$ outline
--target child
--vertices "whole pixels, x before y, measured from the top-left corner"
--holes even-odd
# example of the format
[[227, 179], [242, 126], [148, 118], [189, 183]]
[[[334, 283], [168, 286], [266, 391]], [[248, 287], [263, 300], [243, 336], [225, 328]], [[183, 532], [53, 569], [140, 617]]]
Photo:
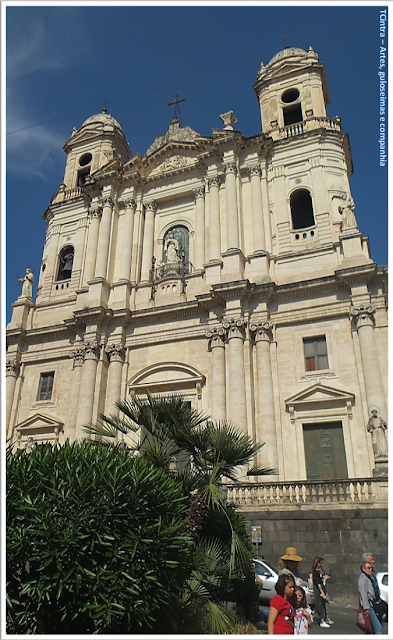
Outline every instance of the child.
[[293, 576], [290, 574], [282, 574], [279, 578], [275, 586], [277, 595], [272, 598], [270, 602], [270, 607], [267, 625], [268, 625], [268, 635], [290, 634], [294, 634], [294, 628], [293, 621], [294, 617], [293, 600], [293, 595], [295, 587]]
[[308, 634], [308, 630], [312, 625], [311, 609], [307, 606], [306, 596], [305, 592], [303, 588], [296, 586], [294, 593], [294, 635], [301, 635]]

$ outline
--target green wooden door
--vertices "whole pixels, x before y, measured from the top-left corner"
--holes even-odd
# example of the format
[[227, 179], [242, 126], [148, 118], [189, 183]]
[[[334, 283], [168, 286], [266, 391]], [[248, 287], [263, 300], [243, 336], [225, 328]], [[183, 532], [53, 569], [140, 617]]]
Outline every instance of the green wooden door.
[[335, 422], [333, 423], [324, 423], [303, 425], [304, 442], [306, 463], [307, 480], [327, 480], [335, 478], [347, 478], [348, 476], [342, 426], [341, 422]]

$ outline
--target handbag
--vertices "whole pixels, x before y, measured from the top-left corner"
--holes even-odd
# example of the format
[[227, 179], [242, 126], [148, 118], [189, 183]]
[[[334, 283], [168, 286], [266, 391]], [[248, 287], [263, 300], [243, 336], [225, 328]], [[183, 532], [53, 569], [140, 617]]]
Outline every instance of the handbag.
[[364, 632], [370, 631], [372, 630], [370, 618], [369, 614], [365, 616], [365, 611], [359, 603], [357, 620], [356, 625]]
[[382, 600], [375, 600], [372, 605], [375, 612], [380, 622], [384, 619], [385, 614], [387, 613], [388, 607], [386, 603]]

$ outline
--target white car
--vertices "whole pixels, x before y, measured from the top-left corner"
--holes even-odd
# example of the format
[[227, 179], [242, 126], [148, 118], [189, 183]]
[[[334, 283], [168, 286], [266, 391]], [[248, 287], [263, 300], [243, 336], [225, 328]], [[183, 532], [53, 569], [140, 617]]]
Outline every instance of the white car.
[[386, 605], [386, 613], [384, 616], [384, 621], [388, 621], [388, 571], [384, 572], [378, 572], [376, 575], [377, 580], [381, 595], [381, 599]]
[[[277, 594], [275, 587], [279, 577], [277, 571], [270, 566], [264, 559], [257, 558], [252, 560], [255, 566], [255, 573], [259, 576], [262, 581], [262, 586], [259, 595], [259, 600], [261, 604], [269, 604], [271, 598]], [[306, 581], [304, 581], [302, 586], [306, 594], [307, 603], [312, 607], [315, 603], [315, 597], [312, 589], [310, 589]]]

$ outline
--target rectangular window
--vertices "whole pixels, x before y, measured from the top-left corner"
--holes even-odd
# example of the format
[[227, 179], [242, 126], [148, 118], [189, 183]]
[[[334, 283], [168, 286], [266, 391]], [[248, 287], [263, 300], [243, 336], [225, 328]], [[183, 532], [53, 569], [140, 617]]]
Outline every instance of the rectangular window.
[[52, 396], [53, 385], [54, 379], [54, 371], [49, 373], [42, 373], [40, 377], [40, 381], [38, 395], [37, 400], [50, 400]]
[[327, 350], [326, 336], [321, 337], [307, 339], [303, 339], [306, 371], [311, 371], [329, 369]]

